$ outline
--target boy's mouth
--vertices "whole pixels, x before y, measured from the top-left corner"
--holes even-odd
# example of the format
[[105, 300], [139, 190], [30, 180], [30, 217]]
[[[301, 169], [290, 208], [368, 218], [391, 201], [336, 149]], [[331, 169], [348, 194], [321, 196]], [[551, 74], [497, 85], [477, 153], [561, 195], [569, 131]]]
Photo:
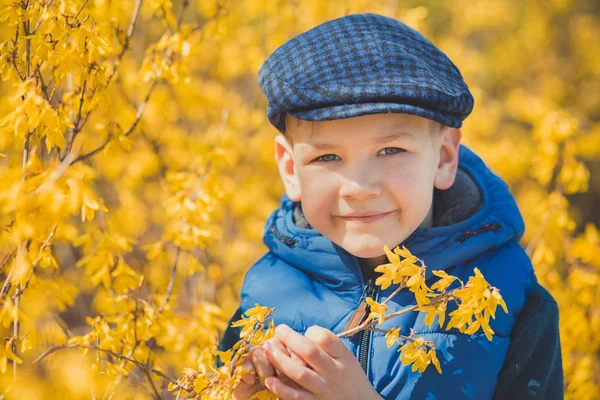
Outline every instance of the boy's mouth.
[[388, 215], [394, 211], [385, 212], [381, 213], [375, 212], [351, 213], [350, 214], [341, 216], [345, 221], [354, 221], [358, 222], [367, 223], [373, 222], [383, 218]]

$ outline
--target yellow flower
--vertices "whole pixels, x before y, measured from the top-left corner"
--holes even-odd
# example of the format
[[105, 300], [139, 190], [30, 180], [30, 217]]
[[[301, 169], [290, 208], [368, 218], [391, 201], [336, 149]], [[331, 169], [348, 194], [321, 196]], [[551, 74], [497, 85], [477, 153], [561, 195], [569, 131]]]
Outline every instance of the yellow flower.
[[398, 254], [395, 252], [390, 251], [390, 250], [387, 245], [384, 245], [384, 251], [387, 256], [389, 261], [393, 264], [399, 264], [400, 260], [399, 258], [399, 254]]
[[195, 390], [197, 394], [201, 392], [207, 387], [210, 382], [209, 378], [207, 376], [200, 374], [198, 374], [195, 379], [194, 384], [194, 392]]
[[383, 290], [387, 289], [391, 284], [395, 284], [399, 283], [398, 278], [397, 271], [398, 267], [394, 264], [385, 264], [379, 266], [375, 268], [375, 272], [379, 272], [383, 274], [378, 277], [375, 282], [376, 285], [381, 287], [382, 291]]
[[[422, 337], [420, 337], [405, 344], [398, 350], [401, 352], [400, 359], [402, 363], [406, 366], [413, 364], [411, 369], [420, 373], [424, 372], [429, 365], [433, 363], [437, 371], [441, 374], [441, 367], [432, 343], [426, 343]], [[427, 351], [427, 346], [431, 347], [429, 351]]]
[[369, 297], [367, 297], [366, 300], [367, 303], [370, 307], [371, 313], [370, 311], [369, 318], [371, 320], [379, 318], [379, 324], [382, 324], [385, 320], [385, 312], [388, 310], [387, 305], [380, 304]]
[[233, 351], [231, 350], [227, 350], [229, 351], [215, 351], [214, 353], [215, 355], [220, 357], [221, 362], [224, 364], [226, 364], [230, 362], [233, 355]]
[[424, 320], [424, 323], [431, 327], [433, 325], [436, 316], [439, 316], [439, 324], [442, 328], [445, 321], [447, 302], [442, 302], [434, 306], [421, 306], [418, 311], [426, 312], [427, 314]]
[[402, 246], [402, 250], [398, 249], [400, 248], [398, 247], [394, 250], [396, 254], [404, 258], [406, 262], [413, 264], [420, 259], [415, 256], [404, 246]]
[[441, 278], [441, 279], [436, 282], [431, 288], [433, 290], [437, 290], [440, 292], [444, 292], [457, 278], [453, 276], [448, 275], [445, 271], [441, 270], [435, 270], [437, 271], [433, 271], [433, 274]]
[[277, 397], [267, 389], [258, 392], [253, 395], [250, 399], [251, 400], [277, 400]]
[[495, 311], [499, 304], [507, 314], [508, 310], [497, 288], [491, 287], [477, 268], [474, 268], [475, 275], [470, 277], [468, 282], [463, 289], [457, 289], [452, 292], [453, 296], [459, 301], [458, 309], [450, 313], [450, 320], [446, 328], [447, 331], [453, 327], [458, 328], [461, 333], [470, 334], [474, 334], [481, 328], [490, 342], [494, 333], [489, 324], [490, 316], [495, 318]]
[[410, 286], [416, 284], [421, 279], [414, 276], [423, 275], [423, 268], [415, 264], [419, 259], [411, 254], [409, 250], [404, 246], [401, 250], [399, 247], [395, 248], [393, 252], [386, 246], [383, 247], [390, 263], [380, 265], [375, 268], [375, 272], [379, 272], [383, 274], [375, 280], [376, 285], [381, 286], [382, 290], [386, 289], [392, 284], [399, 284], [404, 281], [406, 286]]
[[252, 335], [254, 335], [251, 341], [251, 345], [257, 345], [273, 336], [274, 330], [274, 326], [273, 321], [269, 322], [268, 328], [265, 332], [265, 326], [261, 324], [264, 323], [267, 316], [267, 313], [272, 312], [273, 308], [263, 307], [256, 303], [254, 308], [249, 309], [245, 313], [247, 317], [242, 316], [241, 320], [236, 321], [231, 324], [232, 327], [243, 327], [239, 337], [246, 338]]
[[435, 348], [431, 348], [427, 355], [428, 357], [434, 365], [439, 374], [443, 373], [442, 372], [439, 360], [438, 359], [436, 353]]
[[265, 314], [271, 309], [267, 307], [258, 306], [260, 304], [256, 303], [254, 308], [247, 310], [245, 314], [250, 317], [255, 316], [258, 322], [263, 322], [265, 318]]
[[388, 348], [391, 347], [394, 343], [398, 342], [398, 340], [400, 333], [400, 328], [392, 328], [387, 332], [385, 336], [386, 338], [386, 344]]

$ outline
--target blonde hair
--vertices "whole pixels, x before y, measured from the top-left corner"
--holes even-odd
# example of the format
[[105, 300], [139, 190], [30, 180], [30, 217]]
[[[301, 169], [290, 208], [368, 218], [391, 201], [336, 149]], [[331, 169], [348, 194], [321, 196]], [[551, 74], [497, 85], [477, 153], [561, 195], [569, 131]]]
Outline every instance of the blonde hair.
[[290, 145], [293, 145], [293, 141], [292, 132], [296, 132], [300, 131], [306, 134], [310, 137], [313, 131], [314, 125], [314, 121], [309, 121], [301, 120], [292, 116], [288, 113], [286, 113], [285, 120], [285, 133], [284, 135]]
[[[306, 134], [310, 137], [314, 128], [314, 121], [301, 120], [287, 113], [285, 114], [285, 132], [284, 136], [290, 145], [293, 145], [293, 138], [292, 132], [302, 132]], [[440, 137], [445, 125], [437, 121], [432, 120], [428, 120], [428, 133], [433, 142]]]

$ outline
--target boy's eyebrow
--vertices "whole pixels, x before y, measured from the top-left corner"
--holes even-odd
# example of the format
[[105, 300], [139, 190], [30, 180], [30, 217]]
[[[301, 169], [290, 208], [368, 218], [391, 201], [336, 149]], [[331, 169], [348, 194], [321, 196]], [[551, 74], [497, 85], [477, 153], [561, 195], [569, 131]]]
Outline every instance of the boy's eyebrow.
[[394, 141], [395, 140], [403, 138], [415, 139], [414, 135], [408, 132], [401, 130], [394, 130], [394, 133], [379, 137], [373, 142], [377, 144], [382, 144]]
[[[392, 127], [391, 130], [395, 133], [391, 133], [377, 138], [373, 143], [376, 144], [383, 144], [391, 142], [398, 139], [404, 138], [415, 139], [415, 136], [412, 134], [402, 130], [397, 130], [397, 128]], [[322, 150], [331, 150], [337, 148], [337, 146], [332, 144], [315, 142], [317, 143], [310, 143], [310, 146], [315, 149]], [[387, 133], [390, 130], [385, 130]]]

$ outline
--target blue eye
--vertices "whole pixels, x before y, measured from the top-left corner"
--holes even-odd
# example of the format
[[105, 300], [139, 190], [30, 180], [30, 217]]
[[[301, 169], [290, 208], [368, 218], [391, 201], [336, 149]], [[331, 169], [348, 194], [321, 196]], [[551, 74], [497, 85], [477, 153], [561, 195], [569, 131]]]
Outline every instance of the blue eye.
[[337, 155], [333, 154], [327, 154], [318, 157], [313, 161], [326, 161], [324, 162], [336, 161], [340, 159]]
[[398, 154], [404, 152], [404, 150], [400, 148], [394, 147], [387, 147], [380, 151], [380, 155], [383, 151], [384, 154], [382, 155], [389, 155]]

